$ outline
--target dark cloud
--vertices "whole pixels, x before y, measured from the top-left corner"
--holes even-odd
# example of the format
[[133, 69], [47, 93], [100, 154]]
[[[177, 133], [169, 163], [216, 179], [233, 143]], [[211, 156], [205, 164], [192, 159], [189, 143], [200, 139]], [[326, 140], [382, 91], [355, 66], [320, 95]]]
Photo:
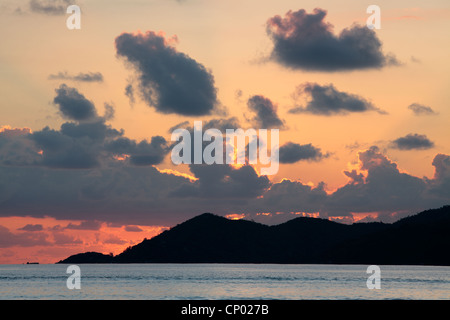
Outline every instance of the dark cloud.
[[60, 219], [95, 220], [100, 221], [121, 222], [127, 225], [152, 224], [173, 225], [202, 212], [213, 211], [218, 214], [245, 213], [252, 217], [265, 213], [272, 215], [276, 221], [292, 218], [300, 214], [318, 215], [325, 217], [345, 216], [351, 218], [352, 213], [371, 212], [383, 215], [383, 219], [392, 219], [394, 213], [409, 214], [428, 208], [442, 206], [450, 201], [450, 156], [439, 154], [434, 159], [435, 174], [433, 178], [419, 178], [400, 171], [395, 163], [382, 154], [376, 146], [359, 153], [359, 168], [344, 173], [351, 181], [332, 192], [327, 192], [325, 184], [320, 182], [316, 186], [286, 179], [273, 184], [264, 176], [259, 176], [251, 166], [205, 165], [190, 165], [189, 169], [196, 179], [163, 172], [152, 166], [134, 166], [125, 161], [109, 162], [98, 167], [81, 170], [60, 170], [39, 166], [0, 166], [0, 216], [25, 215], [37, 217], [50, 216]]
[[16, 230], [28, 231], [32, 232], [37, 231], [41, 231], [43, 230], [43, 226], [40, 224], [28, 224], [22, 227], [23, 228], [19, 228]]
[[148, 30], [145, 34], [139, 33], [135, 34], [124, 33], [117, 37], [115, 42], [118, 55], [125, 58], [127, 62], [134, 66], [138, 72], [140, 93], [146, 103], [154, 108], [159, 112], [168, 114], [172, 113], [189, 116], [209, 115], [219, 112], [219, 103], [217, 99], [215, 84], [213, 76], [204, 66], [185, 54], [177, 51], [173, 45], [174, 39], [167, 39], [162, 35]]
[[124, 231], [131, 232], [143, 232], [143, 231], [139, 226], [127, 225], [126, 225], [124, 229], [126, 230]]
[[397, 164], [381, 153], [378, 147], [374, 146], [358, 153], [360, 166], [358, 170], [347, 171], [343, 173], [350, 178], [349, 182], [331, 193], [326, 192], [324, 183], [319, 183], [315, 188], [297, 181], [292, 181], [285, 179], [278, 183], [274, 183], [264, 194], [253, 201], [246, 210], [247, 216], [261, 218], [258, 214], [264, 213], [264, 220], [270, 221], [273, 216], [278, 223], [295, 217], [299, 213], [306, 216], [318, 214], [322, 218], [337, 217], [346, 217], [351, 222], [353, 213], [367, 213], [371, 212], [378, 216], [377, 221], [391, 222], [402, 217], [430, 208], [443, 206], [450, 201], [450, 156], [441, 154], [437, 155], [433, 161], [435, 168], [435, 174], [432, 179], [416, 177], [399, 171]]
[[75, 0], [29, 0], [29, 7], [31, 12], [48, 15], [62, 15], [66, 14], [67, 7], [74, 4], [77, 4]]
[[28, 232], [16, 234], [12, 233], [9, 229], [1, 225], [0, 226], [0, 248], [5, 248], [15, 246], [27, 247], [36, 246], [42, 245], [43, 246], [51, 245], [51, 243], [47, 241], [47, 234], [40, 232]]
[[40, 160], [39, 150], [30, 138], [31, 130], [28, 128], [18, 128], [0, 127], [0, 165], [6, 165], [25, 166], [37, 164]]
[[171, 149], [164, 138], [160, 136], [152, 137], [150, 141], [144, 140], [138, 141], [125, 137], [123, 130], [115, 129], [105, 122], [114, 117], [114, 106], [105, 103], [105, 113], [103, 117], [98, 116], [94, 104], [75, 89], [62, 85], [57, 91], [57, 95], [54, 100], [60, 107], [61, 115], [74, 121], [63, 123], [58, 130], [47, 127], [33, 132], [28, 129], [13, 129], [6, 127], [0, 128], [0, 164], [10, 166], [42, 166], [51, 168], [70, 169], [86, 169], [99, 167], [104, 164], [119, 161], [123, 161], [129, 164], [139, 166], [160, 164]]
[[269, 99], [263, 96], [259, 95], [255, 95], [249, 98], [247, 103], [248, 107], [252, 112], [256, 113], [256, 116], [252, 119], [253, 123], [256, 128], [266, 129], [270, 129], [274, 128], [281, 129], [285, 127], [284, 121], [280, 119], [277, 113], [277, 106]]
[[327, 116], [341, 114], [358, 113], [370, 111], [375, 111], [381, 114], [386, 114], [386, 112], [381, 110], [374, 106], [371, 102], [360, 96], [353, 94], [339, 91], [331, 84], [323, 86], [315, 83], [305, 83], [305, 84], [298, 86], [294, 95], [298, 98], [303, 97], [306, 101], [306, 105], [293, 108], [288, 111], [291, 113], [308, 113]]
[[434, 142], [433, 142], [426, 137], [426, 135], [414, 134], [409, 134], [407, 135], [399, 138], [391, 142], [392, 149], [393, 148], [395, 148], [400, 150], [429, 149], [434, 147]]
[[132, 85], [133, 84], [128, 84], [125, 88], [125, 94], [129, 99], [131, 105], [134, 105], [135, 101], [135, 98], [134, 89]]
[[329, 156], [329, 154], [323, 154], [320, 148], [315, 147], [311, 144], [300, 145], [300, 144], [289, 142], [279, 147], [279, 163], [293, 163], [304, 160], [311, 161], [319, 161]]
[[363, 183], [365, 182], [365, 178], [363, 174], [361, 173], [359, 173], [355, 170], [351, 170], [353, 171], [343, 171], [343, 172], [346, 176], [350, 178], [350, 183], [353, 184]]
[[34, 132], [31, 136], [31, 139], [35, 142], [36, 146], [42, 150], [42, 156], [41, 165], [55, 168], [78, 169], [92, 168], [100, 165], [98, 151], [97, 147], [99, 143], [87, 136], [77, 137], [72, 137], [65, 134], [61, 131], [54, 130], [47, 127], [42, 130]]
[[200, 165], [192, 164], [188, 167], [198, 180], [188, 186], [183, 186], [172, 193], [173, 196], [180, 197], [197, 197], [211, 199], [241, 198], [246, 199], [254, 198], [261, 195], [271, 184], [267, 176], [258, 176], [253, 167], [247, 165], [237, 168], [227, 165], [220, 165], [216, 164], [210, 165], [202, 164]]
[[326, 192], [324, 183], [320, 183], [315, 187], [310, 186], [298, 181], [292, 181], [288, 179], [283, 179], [281, 182], [273, 184], [267, 192], [265, 192], [263, 196], [254, 200], [250, 208], [254, 210], [253, 212], [260, 213], [269, 213], [278, 214], [283, 213], [287, 214], [299, 212], [313, 213], [320, 212], [323, 210], [328, 197]]
[[441, 205], [443, 199], [434, 199], [427, 195], [428, 184], [426, 180], [402, 172], [398, 169], [397, 164], [393, 162], [380, 152], [379, 148], [374, 146], [367, 150], [359, 153], [360, 169], [367, 174], [364, 178], [354, 172], [350, 176], [357, 177], [352, 179], [349, 183], [335, 191], [329, 198], [327, 203], [329, 215], [341, 215], [342, 213], [357, 212], [392, 212], [406, 211], [413, 213], [414, 211]]
[[110, 142], [105, 145], [106, 150], [117, 156], [127, 155], [131, 164], [140, 166], [144, 165], [153, 165], [161, 163], [169, 150], [166, 140], [160, 136], [153, 136], [150, 142], [144, 140], [137, 142], [125, 137], [121, 137]]
[[284, 18], [278, 15], [269, 19], [267, 23], [267, 32], [273, 41], [274, 47], [270, 58], [289, 68], [298, 69], [324, 71], [343, 71], [383, 67], [387, 65], [398, 64], [394, 56], [383, 54], [381, 42], [374, 31], [364, 26], [354, 25], [341, 31], [338, 35], [333, 34], [333, 25], [324, 21], [327, 13], [325, 10], [316, 8], [310, 15], [303, 9], [294, 12], [289, 10]]
[[[222, 160], [225, 164], [226, 146], [227, 141], [226, 138], [226, 130], [228, 129], [235, 130], [240, 128], [239, 120], [235, 116], [230, 118], [216, 119], [206, 120], [208, 121], [202, 121], [202, 131], [203, 137], [206, 130], [213, 129], [217, 129], [222, 133], [223, 147], [222, 151], [224, 156]], [[184, 121], [174, 126], [170, 129], [170, 133], [177, 129], [184, 129], [188, 131], [191, 143], [191, 147], [190, 151], [191, 157], [190, 163], [194, 163], [194, 158], [195, 146], [194, 142], [195, 138], [194, 133], [194, 128], [189, 121]], [[202, 140], [201, 148], [202, 156], [206, 147], [210, 145], [215, 138], [212, 138], [211, 141]], [[170, 150], [179, 143], [177, 140], [170, 145]], [[182, 152], [179, 153], [182, 155]], [[212, 153], [215, 155], [215, 152]]]
[[61, 113], [64, 118], [71, 120], [79, 121], [90, 120], [97, 118], [97, 113], [94, 104], [90, 100], [86, 99], [84, 95], [80, 94], [77, 89], [69, 87], [63, 83], [56, 91], [57, 94], [53, 101], [58, 106]]
[[65, 228], [65, 229], [78, 230], [99, 230], [101, 226], [101, 222], [92, 220], [87, 220], [89, 221], [83, 221], [78, 224], [69, 223]]
[[68, 235], [64, 233], [60, 232], [53, 232], [52, 235], [54, 240], [54, 244], [57, 245], [70, 245], [81, 244], [84, 242], [74, 236]]
[[450, 198], [450, 156], [443, 154], [437, 154], [433, 160], [432, 164], [435, 168], [434, 178], [426, 181], [430, 184], [430, 194], [445, 198]]
[[424, 115], [435, 115], [437, 114], [431, 107], [416, 103], [412, 103], [412, 104], [408, 106], [408, 109], [412, 111], [415, 115], [419, 116]]
[[48, 79], [51, 80], [68, 80], [78, 82], [103, 82], [104, 80], [103, 75], [99, 72], [78, 73], [77, 75], [72, 75], [67, 72], [60, 72], [58, 73], [49, 75]]

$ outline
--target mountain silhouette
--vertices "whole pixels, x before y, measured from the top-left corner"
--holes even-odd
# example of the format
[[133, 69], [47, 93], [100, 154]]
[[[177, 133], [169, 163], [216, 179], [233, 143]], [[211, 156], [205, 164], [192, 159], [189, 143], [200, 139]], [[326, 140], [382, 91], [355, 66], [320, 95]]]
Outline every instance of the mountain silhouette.
[[74, 255], [58, 263], [288, 263], [309, 264], [324, 263], [351, 264], [387, 264], [450, 265], [450, 256], [447, 251], [450, 246], [450, 205], [437, 209], [431, 209], [403, 219], [391, 224], [377, 222], [365, 223], [356, 223], [349, 225], [318, 218], [299, 217], [278, 225], [270, 226], [246, 220], [232, 220], [209, 213], [202, 214], [173, 227], [150, 239], [128, 248], [116, 256], [90, 252]]

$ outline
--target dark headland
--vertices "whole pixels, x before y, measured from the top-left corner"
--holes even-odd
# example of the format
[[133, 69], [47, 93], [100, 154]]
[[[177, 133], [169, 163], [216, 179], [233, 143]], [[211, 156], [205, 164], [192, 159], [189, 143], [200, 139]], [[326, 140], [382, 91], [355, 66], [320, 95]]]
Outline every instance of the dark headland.
[[70, 264], [95, 263], [270, 263], [323, 264], [345, 264], [450, 265], [450, 205], [437, 209], [431, 209], [402, 219], [392, 224], [375, 222], [369, 223], [356, 223], [348, 225], [317, 218], [299, 217], [279, 225], [269, 226], [246, 220], [231, 220], [208, 213], [197, 216], [178, 225], [150, 239], [128, 248], [116, 256], [93, 252], [76, 254], [58, 262]]

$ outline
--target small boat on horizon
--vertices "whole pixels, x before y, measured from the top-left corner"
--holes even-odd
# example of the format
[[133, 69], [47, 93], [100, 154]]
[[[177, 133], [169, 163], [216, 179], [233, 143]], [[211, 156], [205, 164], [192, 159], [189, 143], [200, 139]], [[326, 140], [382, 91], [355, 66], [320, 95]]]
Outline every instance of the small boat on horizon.
[[29, 264], [39, 264], [39, 262], [27, 262], [26, 264], [28, 265]]

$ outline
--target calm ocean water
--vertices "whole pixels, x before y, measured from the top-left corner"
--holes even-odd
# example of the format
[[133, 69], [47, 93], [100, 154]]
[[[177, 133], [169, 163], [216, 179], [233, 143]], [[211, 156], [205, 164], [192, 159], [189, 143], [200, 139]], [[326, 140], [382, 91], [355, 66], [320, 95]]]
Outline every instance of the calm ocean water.
[[368, 277], [366, 265], [318, 265], [226, 264], [81, 264], [81, 289], [68, 290], [66, 283], [69, 276], [66, 272], [68, 265], [53, 265], [0, 265], [0, 299], [89, 299], [93, 300], [102, 299], [251, 299], [328, 299], [450, 299], [450, 267], [422, 266], [381, 266], [381, 289], [368, 289], [366, 283]]

